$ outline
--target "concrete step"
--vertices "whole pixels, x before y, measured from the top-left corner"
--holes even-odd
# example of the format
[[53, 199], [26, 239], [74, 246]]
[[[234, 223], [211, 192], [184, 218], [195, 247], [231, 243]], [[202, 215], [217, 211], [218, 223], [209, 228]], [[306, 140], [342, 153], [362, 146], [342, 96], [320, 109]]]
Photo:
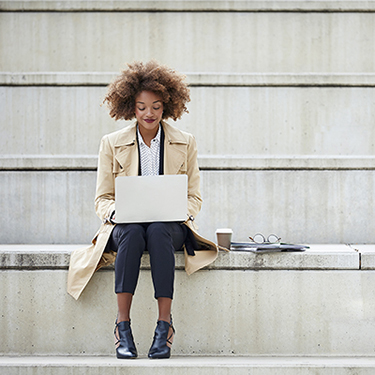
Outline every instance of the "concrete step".
[[[371, 141], [375, 136], [375, 130], [372, 121], [375, 117], [374, 100], [374, 76], [345, 75], [340, 78], [333, 76], [311, 78], [307, 75], [264, 75], [262, 87], [258, 87], [263, 79], [254, 75], [252, 82], [246, 83], [246, 75], [223, 77], [216, 73], [210, 82], [204, 82], [198, 87], [191, 87], [191, 101], [188, 105], [189, 113], [176, 123], [177, 127], [190, 132], [197, 138], [199, 155], [218, 156], [228, 155], [287, 156], [371, 156], [375, 155], [375, 146]], [[97, 155], [101, 137], [105, 134], [119, 129], [133, 122], [115, 121], [111, 119], [106, 108], [100, 106], [106, 91], [103, 82], [92, 85], [90, 75], [84, 83], [85, 74], [77, 87], [59, 81], [59, 75], [46, 86], [41, 86], [36, 78], [25, 87], [21, 79], [9, 86], [5, 74], [0, 82], [0, 127], [8, 136], [0, 139], [1, 154], [20, 155], [61, 155], [73, 157], [77, 155]], [[35, 76], [23, 74], [29, 82]], [[17, 110], [18, 106], [28, 108], [27, 112]], [[106, 85], [111, 81], [113, 75], [107, 75]], [[193, 80], [201, 75], [197, 74], [187, 77]], [[47, 73], [38, 80], [49, 79]], [[326, 80], [333, 87], [324, 86]], [[242, 86], [238, 88], [238, 81], [242, 81]], [[21, 138], [19, 134], [28, 134]]]
[[0, 373], [6, 375], [22, 375], [26, 374], [41, 375], [97, 375], [101, 374], [112, 375], [126, 374], [131, 375], [163, 375], [167, 373], [173, 375], [189, 374], [200, 375], [280, 375], [373, 375], [375, 370], [375, 357], [266, 357], [183, 357], [173, 356], [168, 360], [150, 360], [145, 357], [130, 361], [120, 360], [110, 357], [0, 357]]
[[[375, 209], [375, 200], [362, 198], [375, 195], [375, 170], [285, 170], [281, 168], [274, 170], [205, 170], [201, 172], [201, 190], [204, 202], [196, 221], [202, 235], [214, 240], [216, 228], [229, 227], [233, 229], [235, 240], [242, 241], [258, 232], [275, 233], [285, 242], [334, 243], [375, 243], [375, 234], [371, 226]], [[101, 223], [93, 211], [96, 179], [96, 171], [49, 171], [18, 171], [0, 171], [0, 189], [2, 196], [2, 214], [0, 218], [0, 243], [88, 243]], [[10, 217], [23, 229], [19, 232]]]
[[221, 0], [203, 1], [190, 0], [162, 1], [155, 0], [143, 1], [132, 0], [128, 1], [86, 0], [67, 0], [63, 2], [57, 0], [41, 1], [32, 1], [6, 0], [1, 2], [1, 10], [6, 11], [33, 11], [88, 12], [96, 11], [141, 12], [153, 12], [157, 11], [164, 12], [231, 12], [312, 12], [370, 12], [375, 10], [375, 2], [372, 0], [368, 1], [360, 0], [333, 0], [317, 1], [295, 0], [276, 0], [271, 2], [267, 0], [247, 1], [229, 0], [225, 2]]
[[[235, 252], [219, 254], [217, 261], [206, 269], [189, 276], [182, 270], [184, 254], [178, 253], [176, 257], [177, 266], [173, 307], [173, 315], [177, 333], [173, 345], [173, 355], [180, 356], [366, 356], [374, 356], [374, 320], [375, 302], [373, 296], [373, 286], [375, 282], [375, 246], [311, 245], [311, 249], [303, 253], [256, 254]], [[113, 329], [116, 312], [116, 298], [113, 290], [114, 274], [112, 267], [96, 273], [78, 302], [65, 293], [69, 252], [76, 246], [50, 245], [20, 246], [3, 245], [0, 250], [1, 267], [0, 272], [0, 356], [53, 355], [70, 355], [113, 356]], [[140, 356], [145, 356], [151, 343], [157, 317], [147, 253], [142, 257], [142, 268], [132, 310], [132, 324], [136, 343]], [[366, 269], [362, 269], [362, 263], [366, 264]]]
[[[96, 11], [81, 5], [79, 11], [64, 11], [65, 6], [61, 2], [23, 1], [18, 11], [0, 12], [0, 35], [7, 35], [0, 45], [0, 65], [3, 71], [117, 71], [127, 61], [157, 59], [181, 71], [230, 72], [373, 72], [375, 68], [375, 57], [371, 53], [374, 43], [375, 15], [373, 1], [360, 1], [354, 12], [342, 12], [344, 3], [356, 4], [356, 1], [316, 1], [314, 6], [309, 9], [311, 1], [215, 2], [235, 11], [221, 10], [214, 6], [203, 9], [199, 6], [186, 11], [182, 7], [176, 11], [158, 11], [157, 2], [139, 2], [153, 5], [153, 9], [124, 9], [120, 11], [103, 9]], [[260, 3], [264, 10], [258, 11], [236, 8], [236, 3]], [[139, 24], [143, 25], [148, 38], [144, 39], [143, 34], [134, 33]], [[30, 3], [39, 3], [40, 11], [34, 11], [33, 6], [27, 7]], [[189, 5], [207, 2], [189, 1]], [[51, 12], [47, 3], [54, 3]], [[106, 0], [99, 4], [112, 4]], [[307, 10], [300, 12], [299, 5]], [[47, 39], [45, 30], [49, 30]]]

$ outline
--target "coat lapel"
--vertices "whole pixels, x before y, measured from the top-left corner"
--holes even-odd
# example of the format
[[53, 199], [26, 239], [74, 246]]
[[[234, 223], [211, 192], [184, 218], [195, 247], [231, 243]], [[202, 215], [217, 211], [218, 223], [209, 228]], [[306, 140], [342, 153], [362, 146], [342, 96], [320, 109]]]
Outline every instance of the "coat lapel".
[[122, 132], [120, 132], [117, 138], [114, 143], [114, 147], [115, 159], [118, 162], [114, 166], [114, 172], [118, 175], [123, 175], [134, 176], [138, 175], [138, 148], [136, 140], [136, 125], [134, 125]]
[[164, 174], [173, 174], [186, 173], [187, 151], [187, 141], [181, 132], [176, 131], [166, 123], [162, 121], [163, 128], [165, 133], [164, 156], [164, 168], [165, 166]]

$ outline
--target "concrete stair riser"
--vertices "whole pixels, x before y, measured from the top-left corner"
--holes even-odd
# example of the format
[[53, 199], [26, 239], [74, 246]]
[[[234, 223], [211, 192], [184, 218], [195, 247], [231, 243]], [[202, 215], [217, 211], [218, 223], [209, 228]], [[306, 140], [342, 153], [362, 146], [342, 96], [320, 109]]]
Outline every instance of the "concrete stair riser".
[[[274, 171], [201, 171], [201, 189], [204, 200], [203, 208], [196, 221], [202, 234], [215, 241], [215, 230], [219, 227], [231, 227], [234, 231], [233, 240], [248, 240], [248, 236], [253, 235], [258, 232], [275, 233], [287, 242], [318, 243], [375, 243], [374, 232], [369, 224], [373, 221], [374, 206], [371, 199], [365, 198], [374, 194], [375, 184], [375, 172], [371, 170], [289, 171], [278, 170]], [[0, 189], [3, 198], [0, 224], [3, 230], [0, 234], [0, 243], [89, 243], [100, 223], [94, 212], [94, 203], [96, 172], [66, 171], [20, 172], [0, 172]], [[20, 232], [14, 222], [24, 229]]]
[[[375, 306], [372, 288], [375, 276], [374, 271], [348, 270], [325, 270], [320, 271], [274, 270], [213, 270], [201, 271], [189, 277], [182, 270], [176, 272], [175, 293], [173, 312], [177, 332], [172, 350], [175, 355], [347, 355], [371, 356], [374, 352], [373, 333], [375, 329], [373, 317]], [[0, 348], [1, 355], [112, 355], [114, 351], [112, 330], [116, 313], [116, 300], [113, 291], [113, 271], [101, 271], [96, 274], [78, 301], [66, 294], [66, 270], [35, 270], [31, 271], [3, 270], [0, 274], [1, 294], [0, 329], [3, 333]], [[150, 271], [144, 270], [141, 274], [132, 312], [133, 331], [140, 355], [145, 355], [151, 343], [156, 321], [156, 303], [153, 299]]]
[[[197, 140], [199, 154], [212, 156], [221, 155], [312, 155], [316, 156], [333, 155], [375, 155], [375, 146], [371, 141], [375, 136], [375, 129], [372, 125], [372, 120], [375, 116], [374, 105], [375, 89], [363, 87], [194, 87], [190, 89], [192, 101], [188, 105], [190, 113], [175, 124], [180, 128], [193, 133]], [[101, 137], [105, 134], [119, 129], [131, 123], [122, 121], [116, 122], [108, 116], [108, 110], [100, 105], [106, 91], [106, 87], [24, 87], [2, 86], [0, 90], [0, 114], [1, 126], [8, 135], [0, 140], [0, 147], [3, 154], [58, 155], [97, 155]], [[28, 111], [18, 111], [19, 107], [28, 108]], [[21, 137], [17, 135], [27, 133], [29, 137]]]
[[[272, 72], [373, 72], [375, 68], [375, 58], [370, 52], [374, 46], [375, 13], [359, 12], [348, 13], [260, 12], [228, 13], [214, 12], [28, 12], [2, 12], [0, 16], [0, 35], [8, 35], [2, 42], [0, 53], [0, 65], [3, 71], [118, 71], [126, 61], [156, 59], [183, 71]], [[144, 32], [136, 32], [140, 24]], [[8, 32], [17, 29], [17, 34]], [[48, 39], [44, 36], [48, 29]]]

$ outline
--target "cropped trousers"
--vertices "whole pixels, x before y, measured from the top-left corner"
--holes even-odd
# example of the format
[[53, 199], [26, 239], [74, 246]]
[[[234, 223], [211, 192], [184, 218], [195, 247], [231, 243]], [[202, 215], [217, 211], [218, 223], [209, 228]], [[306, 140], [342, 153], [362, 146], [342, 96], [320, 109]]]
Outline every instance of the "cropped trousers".
[[175, 250], [180, 250], [185, 242], [188, 230], [186, 226], [182, 224], [174, 222], [156, 222], [152, 223], [118, 224], [114, 227], [108, 242], [107, 248], [117, 253], [115, 264], [115, 293], [135, 293], [139, 275], [141, 258], [145, 250], [149, 251], [152, 278], [155, 298], [164, 297], [173, 298], [174, 286], [175, 264]]

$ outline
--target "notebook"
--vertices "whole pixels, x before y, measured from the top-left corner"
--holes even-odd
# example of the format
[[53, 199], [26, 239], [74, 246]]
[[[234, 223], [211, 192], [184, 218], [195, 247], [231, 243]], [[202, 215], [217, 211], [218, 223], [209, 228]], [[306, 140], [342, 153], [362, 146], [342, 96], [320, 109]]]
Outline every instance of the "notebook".
[[115, 179], [115, 207], [116, 211], [114, 223], [132, 223], [155, 222], [160, 221], [164, 222], [173, 221], [182, 222], [187, 219], [187, 175], [180, 175], [133, 176], [120, 176]]

